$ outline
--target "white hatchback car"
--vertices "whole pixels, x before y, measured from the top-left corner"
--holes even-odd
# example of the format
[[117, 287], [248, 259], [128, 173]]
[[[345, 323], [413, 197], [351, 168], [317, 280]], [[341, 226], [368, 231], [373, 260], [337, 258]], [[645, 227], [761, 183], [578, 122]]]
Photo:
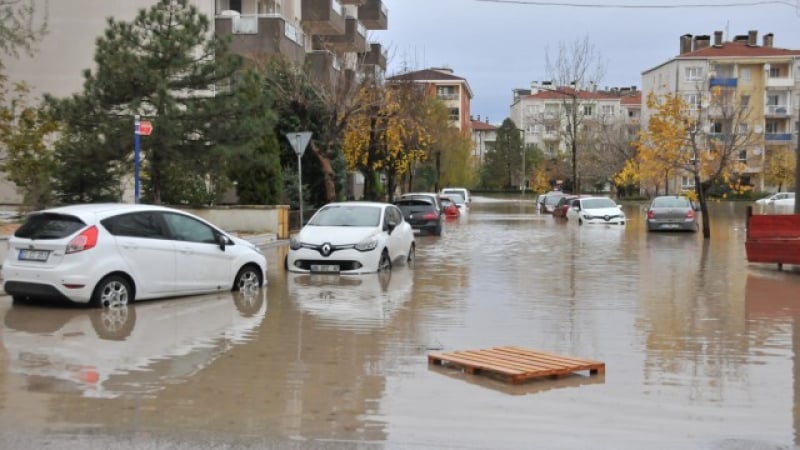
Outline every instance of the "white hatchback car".
[[569, 221], [581, 225], [590, 224], [625, 225], [626, 221], [626, 217], [620, 205], [617, 205], [610, 197], [586, 197], [572, 200], [571, 206], [567, 211], [566, 216]]
[[387, 203], [353, 201], [327, 204], [317, 211], [297, 235], [290, 240], [290, 249], [286, 259], [287, 271], [302, 273], [329, 273], [352, 274], [369, 273], [390, 270], [393, 264], [413, 261], [415, 257], [415, 240], [413, 230], [398, 207]]
[[258, 287], [262, 286], [266, 279], [267, 262], [265, 256], [255, 245], [227, 233], [198, 217], [182, 211], [161, 206], [134, 204], [82, 204], [32, 212], [9, 240], [9, 250], [2, 265], [3, 289], [15, 299], [55, 298], [100, 306], [123, 305], [136, 300], [168, 297]]

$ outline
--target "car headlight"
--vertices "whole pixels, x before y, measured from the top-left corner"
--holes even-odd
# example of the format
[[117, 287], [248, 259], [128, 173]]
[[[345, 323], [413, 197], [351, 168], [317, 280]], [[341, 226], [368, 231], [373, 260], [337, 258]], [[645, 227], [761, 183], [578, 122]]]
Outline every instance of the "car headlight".
[[372, 238], [367, 240], [360, 242], [355, 245], [356, 250], [364, 252], [374, 250], [377, 246], [378, 242], [377, 239]]
[[291, 250], [298, 250], [302, 247], [302, 243], [296, 239], [291, 237], [289, 245]]

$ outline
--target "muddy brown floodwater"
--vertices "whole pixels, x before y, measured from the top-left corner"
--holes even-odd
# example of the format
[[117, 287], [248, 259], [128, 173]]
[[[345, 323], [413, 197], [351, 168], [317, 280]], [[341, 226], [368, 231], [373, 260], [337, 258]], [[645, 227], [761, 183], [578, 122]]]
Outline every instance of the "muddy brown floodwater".
[[[579, 226], [537, 213], [533, 201], [476, 197], [468, 214], [447, 225], [443, 237], [420, 236], [415, 266], [395, 268], [390, 276], [331, 277], [286, 274], [282, 266], [286, 243], [266, 247], [270, 265], [268, 287], [253, 296], [227, 293], [137, 304], [125, 310], [102, 311], [51, 305], [13, 305], [7, 297], [0, 298], [0, 447], [103, 448], [353, 448], [742, 449], [793, 448], [800, 440], [800, 364], [796, 355], [800, 347], [800, 272], [745, 262], [745, 203], [712, 204], [712, 239], [705, 242], [699, 234], [646, 233], [642, 205], [625, 205], [630, 222], [623, 228]], [[519, 386], [426, 363], [429, 352], [477, 349], [509, 344], [606, 362], [606, 374], [534, 381]]]

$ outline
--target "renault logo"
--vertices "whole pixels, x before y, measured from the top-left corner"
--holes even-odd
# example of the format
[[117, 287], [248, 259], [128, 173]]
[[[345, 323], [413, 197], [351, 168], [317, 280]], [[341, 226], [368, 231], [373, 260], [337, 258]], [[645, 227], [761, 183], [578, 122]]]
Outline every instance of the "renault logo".
[[603, 217], [605, 221], [610, 221], [610, 216], [608, 215], [606, 215]]
[[332, 247], [330, 243], [324, 243], [321, 248], [321, 254], [326, 257], [330, 255], [332, 250]]

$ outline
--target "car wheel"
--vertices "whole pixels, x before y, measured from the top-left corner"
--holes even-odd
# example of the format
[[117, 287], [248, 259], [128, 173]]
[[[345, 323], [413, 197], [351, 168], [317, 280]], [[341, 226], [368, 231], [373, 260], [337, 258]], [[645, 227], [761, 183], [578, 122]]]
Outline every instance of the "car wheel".
[[442, 225], [442, 221], [440, 220], [434, 230], [433, 234], [436, 236], [441, 236], [443, 227]]
[[414, 262], [416, 257], [415, 252], [415, 244], [416, 243], [412, 242], [409, 249], [407, 260], [407, 265], [409, 266], [413, 265]]
[[583, 225], [583, 220], [579, 218], [578, 220], [578, 224], [581, 225]]
[[262, 284], [260, 270], [255, 265], [246, 265], [240, 269], [235, 278], [232, 291], [252, 292], [258, 289]]
[[126, 305], [133, 302], [133, 292], [129, 281], [123, 277], [118, 275], [109, 275], [101, 280], [95, 288], [90, 301], [91, 305], [97, 307], [118, 307]]
[[392, 266], [391, 260], [389, 256], [388, 251], [384, 249], [382, 253], [379, 261], [377, 270], [378, 272], [389, 271], [391, 270]]

